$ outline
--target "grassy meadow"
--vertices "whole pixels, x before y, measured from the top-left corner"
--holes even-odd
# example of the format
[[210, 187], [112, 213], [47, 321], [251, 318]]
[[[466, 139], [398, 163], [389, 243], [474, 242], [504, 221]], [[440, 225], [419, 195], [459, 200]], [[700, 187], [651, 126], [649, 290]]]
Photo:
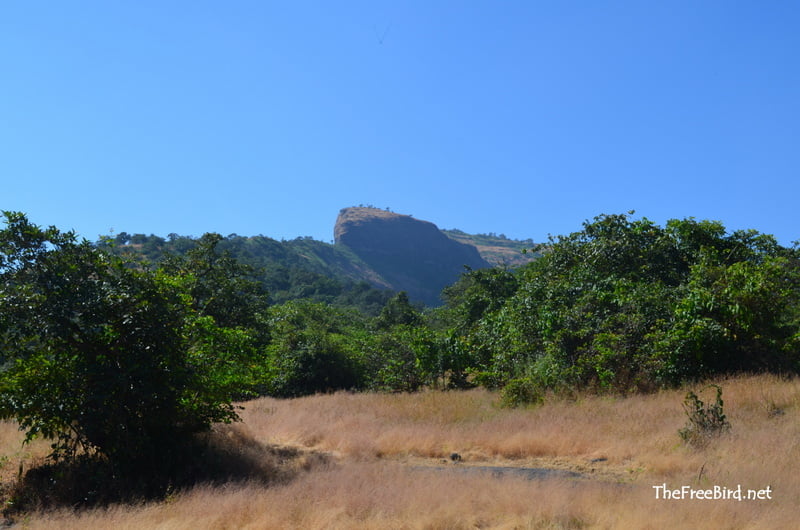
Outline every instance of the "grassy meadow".
[[[461, 528], [653, 528], [794, 528], [800, 499], [800, 380], [761, 375], [713, 381], [723, 387], [724, 408], [732, 429], [698, 448], [685, 445], [677, 434], [687, 421], [682, 404], [688, 388], [627, 397], [590, 395], [550, 396], [543, 405], [518, 409], [498, 408], [499, 394], [483, 390], [403, 394], [339, 393], [284, 400], [265, 398], [243, 403], [242, 423], [216, 427], [216, 436], [231, 452], [245, 454], [275, 480], [234, 479], [172, 492], [160, 502], [134, 502], [80, 510], [67, 506], [16, 514], [10, 521], [24, 528], [206, 529], [273, 528], [421, 528], [438, 529]], [[49, 448], [43, 440], [21, 447], [22, 434], [8, 422], [0, 427], [4, 501], [20, 473], [41, 463]], [[670, 490], [687, 486], [699, 491], [714, 488], [769, 490], [770, 500], [657, 500], [655, 487], [666, 484]], [[510, 474], [495, 476], [482, 467], [555, 468], [580, 473], [580, 478], [527, 479]], [[450, 454], [459, 453], [461, 462], [451, 462]], [[713, 391], [707, 390], [699, 397], [713, 399]]]

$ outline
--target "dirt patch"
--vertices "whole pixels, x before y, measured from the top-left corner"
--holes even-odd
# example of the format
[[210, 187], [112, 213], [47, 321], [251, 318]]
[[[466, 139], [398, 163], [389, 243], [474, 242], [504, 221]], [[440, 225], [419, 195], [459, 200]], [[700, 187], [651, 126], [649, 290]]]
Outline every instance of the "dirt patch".
[[611, 482], [631, 482], [639, 473], [625, 465], [615, 464], [602, 457], [590, 459], [561, 457], [512, 459], [495, 458], [491, 459], [472, 458], [461, 454], [459, 459], [431, 458], [408, 455], [399, 457], [386, 457], [381, 459], [416, 469], [431, 468], [446, 470], [464, 470], [468, 472], [485, 472], [499, 477], [506, 476], [521, 476], [532, 479], [547, 478], [566, 478], [599, 480]]

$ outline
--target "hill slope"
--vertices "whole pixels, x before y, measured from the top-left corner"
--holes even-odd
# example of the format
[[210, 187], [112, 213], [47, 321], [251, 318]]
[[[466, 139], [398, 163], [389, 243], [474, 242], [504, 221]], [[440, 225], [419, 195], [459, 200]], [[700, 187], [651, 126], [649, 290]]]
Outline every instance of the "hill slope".
[[[458, 230], [441, 231], [432, 223], [374, 208], [355, 207], [342, 209], [334, 229], [336, 241], [333, 245], [306, 237], [287, 241], [279, 241], [262, 235], [247, 237], [233, 234], [223, 238], [218, 250], [228, 251], [237, 259], [260, 270], [259, 276], [274, 303], [281, 303], [292, 299], [307, 298], [336, 305], [350, 305], [375, 315], [395, 291], [405, 290], [413, 300], [433, 306], [441, 304], [439, 297], [442, 288], [456, 281], [466, 266], [480, 268], [498, 264], [515, 267], [532, 259], [531, 254], [523, 255], [519, 249], [532, 247], [531, 241], [516, 241], [493, 235], [470, 235]], [[123, 232], [112, 238], [106, 238], [98, 244], [115, 253], [141, 257], [156, 263], [167, 253], [182, 254], [195, 246], [196, 238], [172, 234], [166, 239], [155, 235], [133, 234]]]
[[430, 305], [438, 305], [442, 302], [439, 297], [442, 289], [456, 281], [466, 266], [474, 269], [487, 267], [491, 264], [482, 258], [475, 246], [457, 241], [447, 236], [432, 223], [415, 219], [409, 216], [369, 207], [352, 207], [341, 210], [336, 222], [334, 233], [336, 245], [347, 247], [391, 285], [392, 289], [407, 291], [410, 297]]
[[[280, 241], [264, 236], [243, 237], [234, 234], [223, 238], [218, 245], [218, 251], [228, 252], [240, 262], [252, 266], [257, 272], [257, 276], [269, 293], [271, 302], [279, 304], [290, 300], [304, 298], [339, 306], [353, 306], [368, 314], [376, 315], [392, 295], [391, 286], [346, 247], [340, 247], [308, 238], [299, 238], [288, 241]], [[183, 254], [196, 246], [197, 240], [193, 237], [171, 234], [168, 239], [153, 235], [135, 234], [131, 236], [124, 232], [114, 238], [101, 241], [98, 245], [113, 253], [157, 263], [168, 254]]]
[[445, 235], [458, 242], [475, 246], [482, 258], [493, 265], [516, 268], [537, 258], [538, 254], [534, 252], [527, 252], [536, 246], [532, 239], [522, 240], [510, 239], [501, 234], [469, 234], [457, 229], [445, 230], [441, 230]]

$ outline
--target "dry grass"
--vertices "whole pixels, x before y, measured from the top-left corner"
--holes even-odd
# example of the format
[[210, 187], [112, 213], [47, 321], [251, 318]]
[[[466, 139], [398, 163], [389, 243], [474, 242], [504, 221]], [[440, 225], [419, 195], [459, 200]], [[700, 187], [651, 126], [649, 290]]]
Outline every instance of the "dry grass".
[[44, 462], [50, 451], [49, 443], [43, 440], [36, 440], [29, 444], [23, 446], [24, 435], [15, 423], [0, 421], [0, 485], [5, 486], [12, 482], [24, 471]]
[[[31, 514], [23, 521], [27, 528], [554, 528], [793, 528], [796, 523], [796, 508], [800, 499], [800, 476], [794, 471], [800, 452], [800, 381], [761, 376], [719, 381], [732, 431], [699, 450], [682, 445], [676, 431], [687, 421], [681, 406], [686, 390], [623, 398], [582, 396], [575, 400], [552, 399], [539, 408], [512, 410], [496, 408], [497, 395], [484, 391], [384, 395], [343, 393], [290, 400], [259, 399], [245, 404], [244, 424], [235, 436], [264, 444], [305, 447], [308, 451], [290, 452], [280, 465], [291, 468], [290, 479], [271, 484], [233, 483], [223, 486], [204, 486], [173, 494], [165, 502], [75, 512], [68, 510]], [[695, 488], [772, 488], [772, 500], [749, 501], [721, 500], [656, 500], [653, 486], [665, 483], [672, 489], [685, 485]], [[554, 466], [584, 472], [588, 478], [535, 480], [462, 471], [472, 465]], [[465, 457], [462, 465], [440, 463], [453, 450]], [[6, 431], [0, 430], [0, 450], [7, 454], [20, 448], [8, 446]], [[336, 457], [329, 463], [312, 456], [327, 451]], [[434, 465], [453, 469], [430, 469]]]

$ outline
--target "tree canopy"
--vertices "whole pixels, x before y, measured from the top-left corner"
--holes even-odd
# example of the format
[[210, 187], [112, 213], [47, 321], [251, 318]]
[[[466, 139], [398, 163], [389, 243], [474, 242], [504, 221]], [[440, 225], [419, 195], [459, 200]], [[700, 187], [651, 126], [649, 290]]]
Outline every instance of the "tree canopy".
[[[625, 215], [604, 215], [585, 223], [582, 231], [552, 239], [539, 249], [544, 255], [515, 274], [516, 282], [500, 283], [502, 272], [470, 274], [450, 290], [451, 309], [463, 327], [459, 337], [473, 350], [485, 351], [482, 368], [505, 380], [524, 376], [545, 386], [564, 384], [623, 390], [651, 388], [721, 373], [752, 371], [796, 372], [800, 367], [800, 263], [797, 250], [779, 246], [773, 237], [752, 231], [727, 232], [721, 222], [671, 219], [663, 228], [646, 219], [634, 220]], [[514, 289], [512, 296], [504, 286]]]
[[[212, 422], [228, 422], [238, 419], [230, 399], [240, 384], [234, 376], [252, 341], [245, 327], [230, 321], [224, 310], [214, 312], [215, 304], [233, 303], [227, 284], [214, 280], [214, 289], [203, 289], [204, 276], [198, 266], [153, 271], [137, 267], [53, 227], [44, 229], [29, 222], [22, 213], [4, 212], [6, 227], [0, 233], [0, 336], [3, 366], [0, 375], [0, 416], [16, 419], [30, 438], [41, 435], [52, 439], [55, 457], [72, 457], [80, 450], [99, 453], [130, 469], [151, 468], [174, 459], [190, 436], [208, 428]], [[236, 269], [227, 262], [208, 263], [207, 275], [220, 275], [239, 288]], [[234, 304], [244, 311], [242, 299]]]

